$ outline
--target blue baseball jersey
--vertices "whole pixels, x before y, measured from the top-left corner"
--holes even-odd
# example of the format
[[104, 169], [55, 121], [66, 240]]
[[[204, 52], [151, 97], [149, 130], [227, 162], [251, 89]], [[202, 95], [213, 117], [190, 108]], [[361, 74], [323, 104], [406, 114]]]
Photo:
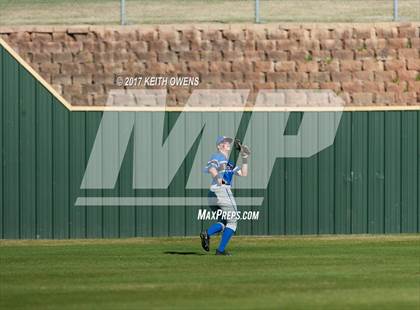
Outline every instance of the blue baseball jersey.
[[[238, 175], [239, 170], [240, 172], [240, 167], [237, 166], [231, 161], [223, 154], [219, 152], [213, 154], [204, 169], [204, 173], [205, 172], [209, 173], [209, 169], [213, 167], [218, 171], [218, 176], [224, 180], [227, 185], [232, 185], [232, 180], [234, 175]], [[212, 185], [217, 184], [217, 179], [212, 179]]]

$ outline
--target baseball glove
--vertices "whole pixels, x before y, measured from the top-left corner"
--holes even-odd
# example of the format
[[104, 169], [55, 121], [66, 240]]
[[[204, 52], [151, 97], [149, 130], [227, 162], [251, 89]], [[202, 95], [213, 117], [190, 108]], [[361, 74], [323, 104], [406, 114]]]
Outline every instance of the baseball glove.
[[251, 150], [250, 149], [247, 145], [243, 144], [242, 143], [239, 139], [235, 139], [234, 144], [235, 149], [239, 151], [242, 157], [247, 157], [251, 154]]

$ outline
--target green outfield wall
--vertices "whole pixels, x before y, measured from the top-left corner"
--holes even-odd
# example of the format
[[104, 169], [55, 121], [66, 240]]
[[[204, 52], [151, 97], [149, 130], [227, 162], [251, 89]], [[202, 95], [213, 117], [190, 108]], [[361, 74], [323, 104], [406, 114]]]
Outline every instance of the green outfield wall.
[[[86, 207], [74, 206], [78, 196], [122, 197], [179, 196], [206, 196], [206, 190], [186, 189], [185, 184], [195, 150], [199, 145], [199, 141], [195, 143], [169, 187], [163, 190], [132, 190], [133, 170], [132, 138], [125, 154], [115, 189], [92, 190], [79, 189], [103, 112], [70, 112], [30, 74], [4, 49], [0, 46], [0, 120], [1, 170], [0, 189], [0, 235], [2, 239], [65, 238], [90, 238], [197, 235], [208, 222], [196, 220], [199, 206], [92, 206]], [[264, 196], [263, 204], [258, 207], [261, 218], [257, 221], [241, 221], [238, 226], [238, 235], [270, 235], [390, 233], [415, 233], [420, 231], [420, 110], [406, 111], [344, 112], [333, 145], [309, 158], [277, 158], [266, 189], [237, 189], [236, 196]], [[191, 117], [201, 118], [201, 113], [213, 113], [215, 117], [244, 123], [250, 112], [245, 113], [240, 121], [234, 112], [194, 112], [189, 112]], [[166, 112], [165, 136], [176, 121], [180, 113]], [[135, 112], [153, 127], [153, 117], [162, 112]], [[266, 138], [253, 140], [252, 148], [263, 147], [263, 140], [275, 139], [275, 133], [267, 132]], [[288, 127], [298, 126], [301, 113], [297, 112], [290, 116]], [[274, 112], [259, 112], [269, 123]], [[152, 129], [161, 140], [162, 129]], [[150, 156], [151, 166], [158, 165]], [[238, 135], [245, 129], [239, 125]]]

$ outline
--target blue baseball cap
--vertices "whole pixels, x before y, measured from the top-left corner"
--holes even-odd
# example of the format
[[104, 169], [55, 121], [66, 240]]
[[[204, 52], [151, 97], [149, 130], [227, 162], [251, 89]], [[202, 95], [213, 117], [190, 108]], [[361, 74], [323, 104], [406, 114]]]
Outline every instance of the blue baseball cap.
[[216, 141], [216, 145], [218, 145], [224, 142], [233, 143], [233, 139], [229, 137], [223, 136], [219, 136]]

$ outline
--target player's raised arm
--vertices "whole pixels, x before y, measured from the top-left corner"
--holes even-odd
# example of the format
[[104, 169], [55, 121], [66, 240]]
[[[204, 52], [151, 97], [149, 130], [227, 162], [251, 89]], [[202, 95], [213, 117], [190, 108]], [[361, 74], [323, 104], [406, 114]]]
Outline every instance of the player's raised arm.
[[248, 158], [251, 153], [250, 148], [246, 145], [242, 144], [242, 142], [238, 139], [236, 139], [234, 143], [235, 143], [235, 148], [240, 151], [240, 153], [242, 160], [242, 164], [241, 168], [237, 167], [238, 171], [236, 173], [237, 175], [246, 177], [248, 174]]

